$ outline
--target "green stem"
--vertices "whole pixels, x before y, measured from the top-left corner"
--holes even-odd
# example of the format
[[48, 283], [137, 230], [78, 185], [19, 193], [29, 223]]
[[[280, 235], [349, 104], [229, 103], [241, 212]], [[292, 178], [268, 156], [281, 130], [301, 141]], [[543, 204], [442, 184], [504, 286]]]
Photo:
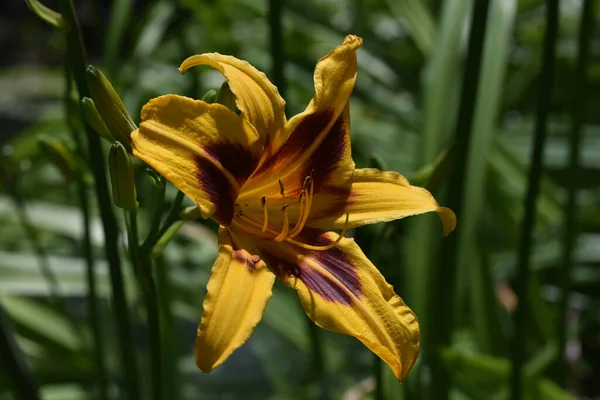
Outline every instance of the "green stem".
[[105, 347], [102, 332], [100, 325], [100, 315], [98, 305], [97, 287], [91, 241], [89, 200], [87, 196], [85, 182], [80, 177], [77, 182], [77, 190], [82, 214], [84, 234], [83, 243], [83, 248], [86, 265], [86, 277], [88, 288], [87, 301], [88, 303], [89, 317], [94, 343], [94, 356], [96, 363], [96, 367], [98, 386], [101, 399], [108, 399], [108, 384], [106, 368], [104, 357], [105, 351]]
[[271, 58], [272, 66], [273, 82], [278, 89], [281, 96], [285, 99], [285, 84], [284, 67], [285, 59], [283, 43], [282, 10], [283, 11], [284, 0], [269, 0], [269, 10], [268, 14], [270, 33]]
[[519, 302], [515, 316], [515, 328], [511, 346], [512, 369], [511, 378], [511, 400], [519, 400], [523, 398], [523, 387], [522, 378], [523, 366], [525, 361], [527, 324], [529, 316], [529, 295], [528, 290], [530, 278], [530, 259], [533, 242], [533, 231], [535, 226], [536, 202], [539, 190], [539, 184], [542, 173], [543, 150], [547, 132], [547, 125], [554, 74], [555, 54], [555, 45], [557, 37], [559, 13], [559, 0], [547, 0], [546, 19], [546, 31], [539, 92], [535, 126], [534, 141], [529, 172], [527, 193], [524, 203], [524, 217], [522, 221], [515, 290]]
[[160, 225], [163, 211], [164, 207], [165, 191], [164, 178], [156, 178], [162, 180], [158, 188], [155, 185], [156, 193], [155, 195], [156, 199], [154, 206], [154, 210], [149, 230], [145, 241], [142, 247], [144, 253], [146, 253], [152, 249], [148, 247], [150, 242], [158, 240], [160, 238], [159, 233]]
[[[574, 250], [578, 234], [577, 223], [577, 188], [572, 184], [568, 189], [568, 196], [565, 211], [565, 223], [563, 253], [563, 261], [561, 271], [561, 284], [562, 294], [559, 305], [559, 316], [557, 329], [559, 334], [559, 351], [555, 369], [557, 381], [566, 388], [567, 378], [567, 370], [564, 357], [567, 340], [568, 322], [567, 317], [569, 297], [571, 290], [571, 271], [574, 261]], [[586, 91], [586, 81], [585, 74], [589, 58], [589, 49], [594, 16], [592, 0], [583, 0], [578, 38], [578, 55], [575, 76], [574, 89], [571, 101], [572, 106], [571, 115], [571, 132], [569, 154], [568, 176], [574, 179], [577, 175], [579, 167], [582, 122], [581, 103]]]
[[[88, 288], [87, 301], [88, 305], [89, 319], [92, 330], [94, 345], [93, 351], [97, 376], [99, 395], [100, 399], [104, 400], [108, 399], [108, 393], [107, 389], [108, 385], [106, 369], [104, 358], [105, 347], [102, 332], [100, 326], [100, 315], [98, 309], [98, 298], [96, 290], [97, 287], [93, 256], [93, 251], [91, 242], [90, 219], [90, 205], [84, 175], [85, 171], [79, 170], [78, 169], [76, 183], [77, 194], [82, 215], [83, 234], [83, 252], [86, 264], [86, 276]], [[70, 69], [67, 61], [65, 64], [65, 79], [66, 83], [65, 94], [65, 108], [68, 124], [71, 134], [76, 146], [76, 152], [86, 159], [83, 145], [75, 124], [71, 123], [74, 119], [70, 105], [72, 88], [72, 82]]]
[[0, 364], [0, 370], [4, 369], [4, 373], [9, 377], [9, 381], [13, 384], [15, 395], [17, 399], [28, 400], [40, 400], [39, 388], [34, 378], [29, 370], [24, 356], [15, 340], [13, 331], [10, 322], [5, 313], [1, 303], [0, 304], [0, 359], [3, 361]]
[[159, 256], [156, 261], [157, 285], [158, 293], [160, 297], [161, 315], [161, 325], [163, 329], [162, 343], [165, 377], [165, 393], [169, 393], [171, 398], [176, 399], [180, 397], [180, 389], [179, 391], [177, 356], [179, 347], [177, 333], [175, 329], [175, 322], [171, 310], [173, 298], [172, 287], [166, 264], [163, 257]]
[[383, 380], [382, 361], [380, 357], [374, 354], [373, 361], [373, 373], [375, 378], [376, 384], [374, 394], [374, 400], [384, 400], [383, 385]]
[[311, 320], [307, 316], [306, 320], [307, 328], [309, 334], [311, 347], [312, 351], [312, 370], [311, 374], [313, 378], [319, 377], [323, 374], [324, 370], [324, 365], [323, 350], [321, 342], [319, 329], [317, 325]]
[[[462, 83], [460, 107], [455, 130], [455, 151], [456, 157], [450, 178], [447, 204], [456, 214], [459, 221], [461, 217], [464, 198], [464, 187], [472, 128], [480, 78], [482, 56], [488, 16], [489, 0], [480, 0], [475, 2], [471, 23], [467, 59]], [[443, 240], [442, 251], [443, 257], [447, 262], [439, 264], [439, 268], [433, 283], [433, 293], [439, 294], [432, 297], [430, 312], [431, 316], [431, 331], [430, 348], [432, 380], [431, 386], [432, 394], [431, 398], [438, 400], [444, 400], [449, 398], [450, 385], [449, 374], [442, 361], [439, 353], [443, 348], [451, 345], [454, 322], [454, 304], [458, 258], [458, 235], [454, 234]]]
[[[176, 2], [177, 7], [175, 17], [172, 23], [174, 24], [181, 53], [186, 57], [194, 54], [194, 47], [189, 40], [185, 29], [188, 24], [187, 22], [190, 15], [189, 10], [181, 6], [181, 2]], [[189, 85], [185, 95], [192, 98], [197, 98], [200, 92], [201, 84], [198, 73], [193, 69], [185, 73], [185, 75], [189, 81]]]
[[165, 234], [170, 227], [175, 221], [179, 220], [179, 215], [181, 211], [181, 208], [184, 197], [184, 193], [179, 190], [174, 201], [166, 216], [164, 221], [160, 229], [156, 235], [152, 236], [149, 234], [141, 248], [141, 253], [148, 255], [151, 253], [152, 249], [156, 244], [161, 237]]
[[[118, 248], [118, 242], [119, 233], [108, 190], [104, 160], [100, 140], [92, 128], [86, 123], [85, 128], [91, 167], [95, 182], [96, 195], [98, 199], [104, 233], [106, 258], [108, 263], [113, 295], [113, 308], [115, 312], [116, 322], [120, 351], [123, 357], [123, 370], [128, 391], [127, 398], [136, 400], [140, 398], [138, 371], [132, 340], [130, 314], [126, 299]], [[67, 55], [80, 97], [91, 97], [85, 73], [87, 62], [82, 38], [72, 0], [60, 0], [59, 5], [61, 13], [66, 22]]]
[[127, 228], [129, 249], [132, 265], [133, 263], [134, 274], [138, 280], [145, 303], [147, 312], [150, 358], [152, 399], [159, 400], [163, 399], [162, 370], [162, 355], [160, 331], [161, 333], [158, 299], [156, 289], [156, 285], [153, 277], [151, 261], [147, 254], [140, 251], [137, 221], [137, 217], [135, 212], [126, 212], [126, 217], [128, 220]]

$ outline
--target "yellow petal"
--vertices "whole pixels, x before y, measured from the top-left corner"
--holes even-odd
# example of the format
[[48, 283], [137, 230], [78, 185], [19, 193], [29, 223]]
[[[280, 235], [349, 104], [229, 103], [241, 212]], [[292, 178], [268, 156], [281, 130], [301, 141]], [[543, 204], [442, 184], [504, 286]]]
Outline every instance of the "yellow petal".
[[410, 185], [402, 175], [396, 172], [383, 172], [376, 169], [356, 169], [353, 175], [349, 195], [345, 198], [344, 191], [331, 190], [315, 197], [314, 204], [314, 213], [312, 213], [307, 225], [324, 229], [343, 229], [346, 220], [345, 213], [349, 213], [348, 223], [349, 227], [356, 227], [368, 224], [393, 220], [429, 212], [437, 212], [442, 221], [444, 236], [450, 233], [456, 228], [456, 217], [452, 210], [444, 207], [440, 207], [430, 192], [423, 188]]
[[245, 244], [243, 238], [236, 236], [234, 240], [227, 229], [220, 229], [219, 238], [220, 247], [218, 257], [213, 266], [207, 288], [207, 294], [203, 303], [204, 310], [198, 330], [195, 349], [195, 358], [197, 366], [204, 372], [208, 373], [227, 359], [231, 353], [245, 343], [262, 317], [263, 312], [271, 295], [275, 276], [258, 257], [240, 246]]
[[263, 72], [259, 71], [247, 62], [234, 57], [215, 53], [206, 53], [192, 56], [183, 61], [179, 69], [182, 73], [194, 66], [201, 65], [208, 65], [220, 71], [227, 79], [231, 90], [236, 97], [236, 103], [242, 114], [253, 125], [260, 136], [264, 145], [276, 143], [277, 147], [281, 144], [279, 140], [286, 122], [285, 111], [285, 102], [281, 97], [276, 87], [271, 83]]
[[144, 161], [164, 176], [179, 189], [198, 204], [204, 218], [213, 217], [222, 225], [228, 225], [233, 215], [233, 205], [240, 188], [254, 169], [263, 150], [256, 132], [249, 123], [225, 107], [219, 104], [210, 104], [175, 95], [165, 95], [149, 101], [142, 110], [142, 121], [138, 129], [132, 133], [133, 154]]
[[[284, 203], [289, 204], [290, 217], [298, 210], [298, 198], [305, 185], [306, 179], [310, 176], [312, 180], [312, 190], [315, 195], [333, 188], [337, 190], [344, 182], [348, 182], [352, 176], [355, 166], [351, 155], [349, 109], [347, 105], [343, 112], [333, 124], [329, 119], [332, 114], [315, 114], [305, 118], [275, 156], [260, 164], [241, 190], [238, 202], [249, 205], [243, 211], [252, 217], [262, 219], [263, 209], [260, 199], [265, 195], [270, 221], [279, 226], [282, 222], [282, 213], [278, 211]], [[283, 185], [285, 198], [282, 202], [280, 181]], [[320, 137], [314, 140], [309, 138]]]
[[314, 74], [315, 94], [305, 111], [295, 116], [286, 124], [284, 134], [285, 142], [279, 147], [266, 144], [264, 154], [257, 169], [244, 187], [242, 192], [248, 192], [255, 196], [257, 191], [266, 196], [276, 196], [278, 192], [277, 180], [281, 179], [291, 196], [298, 196], [305, 178], [314, 170], [316, 186], [326, 185], [330, 180], [339, 184], [349, 179], [355, 166], [351, 157], [350, 134], [349, 99], [355, 83], [357, 70], [356, 50], [362, 45], [362, 39], [350, 34], [343, 43], [318, 61]]
[[[364, 254], [352, 239], [343, 239], [340, 243], [331, 249], [318, 251], [304, 249], [289, 243], [261, 242], [257, 244], [261, 254], [269, 265], [283, 280], [289, 286], [297, 290], [303, 307], [308, 316], [322, 328], [356, 337], [390, 366], [398, 380], [404, 379], [416, 361], [420, 347], [420, 333], [417, 318]], [[326, 245], [337, 239], [338, 235], [332, 232], [326, 233], [311, 231], [302, 234], [302, 241], [309, 244]]]

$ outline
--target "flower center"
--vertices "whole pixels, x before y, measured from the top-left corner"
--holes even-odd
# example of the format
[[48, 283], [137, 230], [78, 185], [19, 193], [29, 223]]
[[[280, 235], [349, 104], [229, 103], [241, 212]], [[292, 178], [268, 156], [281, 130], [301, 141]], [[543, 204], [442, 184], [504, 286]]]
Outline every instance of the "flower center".
[[266, 196], [261, 196], [260, 201], [262, 209], [263, 219], [262, 223], [245, 214], [237, 203], [232, 225], [243, 230], [250, 235], [259, 237], [263, 239], [278, 242], [286, 241], [303, 248], [310, 250], [326, 250], [335, 247], [341, 240], [347, 231], [349, 214], [346, 212], [346, 221], [343, 229], [336, 241], [324, 246], [316, 246], [300, 242], [293, 239], [301, 233], [307, 222], [309, 217], [314, 199], [314, 170], [310, 175], [305, 178], [303, 183], [303, 187], [297, 198], [298, 210], [298, 216], [294, 225], [290, 230], [289, 209], [290, 204], [286, 201], [284, 184], [279, 178], [278, 182], [283, 205], [280, 210], [283, 214], [283, 222], [280, 230], [276, 230], [269, 225], [269, 209]]

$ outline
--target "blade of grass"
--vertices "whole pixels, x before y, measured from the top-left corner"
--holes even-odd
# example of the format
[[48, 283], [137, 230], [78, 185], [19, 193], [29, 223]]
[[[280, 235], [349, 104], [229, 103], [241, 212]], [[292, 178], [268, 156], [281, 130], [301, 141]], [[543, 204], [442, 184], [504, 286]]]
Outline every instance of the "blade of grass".
[[524, 216], [521, 227], [520, 243], [518, 251], [518, 268], [515, 286], [515, 291], [519, 301], [515, 317], [515, 329], [511, 344], [512, 371], [511, 376], [511, 400], [521, 400], [523, 396], [522, 370], [525, 359], [526, 328], [529, 315], [529, 302], [528, 295], [530, 272], [530, 259], [533, 240], [533, 233], [535, 222], [535, 209], [543, 167], [542, 162], [543, 150], [547, 132], [547, 125], [554, 74], [555, 52], [555, 46], [557, 38], [559, 11], [558, 0], [547, 0], [546, 19], [546, 32], [544, 42], [544, 48], [535, 126], [534, 143], [529, 172], [528, 188], [526, 197], [524, 201]]
[[425, 3], [419, 0], [408, 0], [402, 1], [386, 0], [386, 4], [396, 19], [401, 22], [403, 27], [412, 38], [416, 45], [423, 54], [427, 57], [431, 52], [434, 44], [436, 27], [432, 17]]
[[117, 66], [117, 62], [119, 55], [119, 51], [122, 47], [122, 43], [123, 37], [128, 20], [132, 13], [134, 2], [133, 0], [114, 0], [111, 10], [110, 20], [108, 27], [105, 41], [104, 52], [105, 54], [107, 75], [112, 76]]
[[[456, 111], [454, 99], [459, 88], [462, 44], [462, 28], [469, 13], [470, 0], [454, 0], [446, 2], [437, 35], [435, 48], [424, 75], [424, 104], [423, 129], [421, 133], [420, 153], [417, 157], [415, 166], [419, 168], [429, 164], [435, 164], [437, 158], [449, 141], [449, 131], [446, 127], [453, 123], [453, 115]], [[427, 285], [432, 273], [430, 270], [436, 242], [434, 238], [439, 238], [439, 228], [435, 216], [425, 215], [414, 220], [410, 227], [407, 248], [414, 251], [407, 251], [405, 265], [410, 266], [406, 271], [408, 282], [406, 296], [407, 302], [419, 317], [421, 325], [428, 331], [429, 317], [426, 309]], [[428, 345], [424, 342], [424, 356]]]
[[172, 312], [173, 298], [173, 287], [167, 264], [163, 255], [156, 258], [156, 273], [157, 289], [160, 300], [161, 317], [160, 318], [163, 335], [162, 340], [163, 358], [165, 367], [164, 370], [165, 377], [164, 382], [164, 389], [170, 398], [176, 399], [180, 398], [180, 385], [178, 369], [178, 356], [179, 352], [178, 339], [174, 316]]
[[[569, 327], [567, 316], [569, 299], [571, 288], [571, 271], [574, 261], [574, 251], [577, 238], [577, 213], [578, 193], [576, 187], [573, 185], [568, 188], [568, 196], [565, 211], [564, 240], [563, 249], [563, 260], [560, 279], [562, 292], [559, 305], [558, 334], [559, 351], [555, 366], [556, 380], [562, 387], [566, 387], [567, 375], [567, 368], [564, 358], [567, 339], [567, 331]], [[591, 36], [591, 32], [594, 20], [593, 0], [584, 0], [581, 10], [580, 26], [578, 36], [578, 54], [571, 103], [571, 132], [569, 152], [569, 175], [573, 178], [577, 175], [580, 159], [581, 135], [583, 120], [581, 103], [586, 93], [586, 70], [589, 59], [589, 51]]]
[[268, 15], [270, 34], [270, 45], [271, 63], [273, 82], [278, 89], [281, 96], [285, 99], [285, 81], [284, 68], [285, 60], [283, 42], [284, 42], [282, 22], [282, 13], [284, 5], [284, 0], [269, 0], [269, 8]]
[[[447, 204], [456, 214], [459, 221], [462, 215], [466, 170], [473, 124], [475, 107], [477, 99], [484, 41], [486, 34], [489, 4], [489, 0], [480, 0], [475, 2], [470, 28], [468, 52], [462, 85], [460, 105], [455, 134], [457, 156], [450, 179]], [[458, 255], [458, 235], [451, 235], [443, 241], [442, 254], [447, 263], [438, 263], [436, 278], [432, 282], [433, 292], [438, 294], [432, 297], [430, 313], [433, 317], [432, 321], [431, 350], [437, 353], [443, 348], [451, 344], [454, 321], [454, 304]], [[431, 366], [432, 374], [432, 398], [441, 400], [449, 398], [450, 384], [447, 372], [439, 355], [434, 353]]]
[[[436, 38], [435, 46], [423, 77], [423, 105], [424, 111], [419, 153], [415, 159], [417, 169], [435, 163], [438, 156], [447, 146], [451, 134], [447, 127], [453, 125], [459, 87], [463, 48], [463, 28], [469, 14], [471, 0], [449, 0], [444, 3]], [[414, 219], [410, 224], [408, 240], [405, 250], [406, 257], [404, 261], [406, 267], [407, 283], [405, 293], [406, 302], [418, 316], [422, 332], [431, 332], [433, 316], [429, 314], [428, 294], [430, 290], [429, 283], [437, 278], [433, 267], [438, 251], [440, 238], [438, 221], [435, 216], [425, 215]], [[408, 378], [414, 380], [413, 392], [422, 393], [427, 389], [422, 384], [428, 379], [427, 372], [429, 365], [428, 358], [434, 344], [429, 342], [431, 334], [422, 336], [421, 366], [415, 376]]]
[[27, 212], [24, 199], [20, 191], [18, 183], [14, 182], [10, 187], [10, 191], [18, 217], [26, 236], [30, 241], [38, 260], [39, 268], [47, 283], [49, 288], [49, 300], [58, 307], [64, 309], [64, 304], [60, 297], [58, 282], [48, 264], [48, 259], [46, 251], [39, 239], [39, 234], [34, 227]]
[[[91, 127], [86, 122], [85, 127], [91, 164], [104, 232], [106, 257], [108, 262], [113, 293], [113, 306], [115, 314], [120, 353], [123, 357], [123, 370], [128, 391], [128, 397], [133, 400], [140, 398], [138, 371], [132, 340], [130, 315], [125, 294], [117, 241], [119, 236], [119, 232], [108, 191], [104, 161], [100, 140]], [[68, 25], [66, 29], [67, 53], [80, 98], [91, 97], [85, 72], [87, 64], [83, 41], [72, 0], [60, 0], [59, 4], [61, 12]]]
[[503, 91], [503, 84], [507, 62], [507, 55], [512, 36], [513, 23], [516, 11], [515, 0], [493, 0], [491, 4], [489, 27], [489, 33], [486, 37], [485, 41], [479, 94], [473, 124], [473, 136], [467, 164], [465, 179], [465, 195], [463, 209], [467, 211], [460, 217], [460, 228], [457, 232], [458, 236], [458, 268], [465, 270], [460, 275], [471, 278], [459, 281], [471, 291], [472, 304], [474, 308], [473, 316], [476, 329], [475, 332], [480, 350], [497, 355], [503, 355], [502, 347], [503, 338], [498, 336], [502, 333], [496, 316], [498, 311], [490, 275], [484, 264], [477, 239], [482, 220], [486, 177], [486, 165], [496, 127]]
[[13, 383], [16, 397], [25, 400], [39, 400], [40, 396], [38, 386], [29, 370], [25, 359], [13, 336], [13, 330], [0, 302], [0, 358], [4, 361], [0, 364], [4, 367], [5, 372]]

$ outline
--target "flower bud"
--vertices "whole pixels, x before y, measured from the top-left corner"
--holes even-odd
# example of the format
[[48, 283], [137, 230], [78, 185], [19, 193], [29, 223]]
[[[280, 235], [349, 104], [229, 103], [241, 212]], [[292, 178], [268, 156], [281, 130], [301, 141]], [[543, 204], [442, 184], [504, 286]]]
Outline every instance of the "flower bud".
[[61, 14], [47, 7], [36, 0], [25, 0], [26, 5], [40, 18], [52, 26], [56, 28], [62, 28], [66, 25], [64, 20]]
[[107, 140], [112, 144], [115, 140], [111, 133], [102, 119], [92, 99], [85, 96], [81, 101], [82, 113], [87, 123], [93, 128], [96, 133]]
[[216, 102], [217, 100], [218, 93], [216, 90], [212, 89], [208, 91], [207, 91], [205, 95], [202, 97], [202, 101], [204, 101], [207, 103], [211, 104]]
[[37, 142], [42, 154], [48, 158], [52, 164], [56, 166], [61, 172], [66, 180], [70, 180], [78, 170], [77, 162], [67, 143], [62, 140], [43, 136], [38, 138]]
[[95, 67], [90, 65], [87, 69], [86, 73], [93, 101], [99, 114], [113, 137], [124, 145], [129, 150], [131, 146], [130, 134], [137, 128], [131, 117], [127, 111], [122, 101], [107, 78], [103, 75], [101, 71]]
[[133, 167], [129, 156], [125, 148], [120, 142], [116, 141], [110, 148], [108, 161], [110, 178], [113, 196], [113, 201], [116, 206], [131, 211], [136, 211], [138, 206], [136, 198], [136, 191]]
[[189, 221], [196, 220], [201, 218], [201, 214], [200, 209], [196, 206], [191, 206], [186, 208], [180, 212], [180, 218], [185, 221]]
[[240, 112], [236, 105], [236, 100], [235, 96], [231, 91], [229, 85], [226, 80], [222, 85], [217, 97], [216, 102], [225, 106], [239, 115]]

